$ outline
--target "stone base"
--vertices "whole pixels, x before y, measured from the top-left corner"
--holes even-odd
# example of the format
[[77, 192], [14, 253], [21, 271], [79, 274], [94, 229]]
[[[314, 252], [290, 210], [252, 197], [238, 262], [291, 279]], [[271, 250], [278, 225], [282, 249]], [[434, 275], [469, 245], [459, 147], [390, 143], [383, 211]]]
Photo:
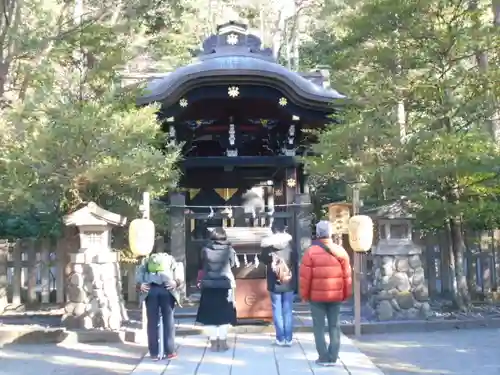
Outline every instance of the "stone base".
[[95, 263], [73, 264], [71, 273], [68, 279], [67, 294], [68, 303], [66, 304], [65, 311], [62, 322], [65, 327], [71, 329], [85, 329], [102, 328], [114, 330], [118, 330], [124, 321], [128, 319], [123, 299], [121, 295], [121, 279], [119, 265], [115, 262], [108, 263]]
[[429, 317], [431, 310], [428, 302], [429, 298], [427, 285], [425, 277], [420, 254], [415, 254], [411, 255], [374, 255], [374, 267], [375, 271], [369, 304], [379, 321], [405, 319], [420, 319]]

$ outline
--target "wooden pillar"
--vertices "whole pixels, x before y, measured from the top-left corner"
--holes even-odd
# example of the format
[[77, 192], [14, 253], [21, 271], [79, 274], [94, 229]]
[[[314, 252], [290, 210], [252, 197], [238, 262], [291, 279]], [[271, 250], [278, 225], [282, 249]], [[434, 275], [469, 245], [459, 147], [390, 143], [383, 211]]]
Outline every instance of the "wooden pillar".
[[296, 205], [295, 208], [295, 236], [297, 244], [297, 250], [300, 260], [304, 253], [311, 245], [312, 232], [311, 227], [311, 199], [309, 194], [297, 194], [295, 200]]
[[[295, 167], [288, 167], [285, 171], [285, 179], [284, 183], [285, 191], [285, 205], [292, 205], [295, 201], [298, 186], [297, 177], [297, 171]], [[290, 233], [294, 233], [294, 225], [293, 220], [288, 220], [287, 225]], [[287, 207], [286, 206], [287, 210], [293, 214], [294, 210], [293, 206]]]
[[31, 239], [27, 241], [27, 247], [26, 251], [28, 260], [28, 269], [27, 292], [27, 296], [26, 305], [34, 305], [37, 301], [36, 287], [37, 283], [37, 271], [36, 267], [37, 263], [37, 252], [35, 247], [37, 243]]
[[[169, 222], [170, 236], [170, 252], [177, 262], [182, 264], [186, 271], [186, 239], [185, 216], [185, 198], [183, 194], [177, 192], [169, 194], [170, 208], [170, 218]], [[182, 291], [181, 289], [181, 300], [185, 298], [186, 293], [185, 284]]]
[[[14, 264], [12, 279], [12, 305], [15, 307], [22, 305], [21, 290], [24, 285], [23, 280], [23, 265], [22, 267], [23, 259], [23, 253], [24, 249], [22, 245], [22, 240], [17, 240], [15, 246], [13, 254], [13, 266]], [[63, 284], [58, 290], [58, 292], [60, 288], [60, 293], [64, 293], [65, 290]], [[60, 268], [64, 271], [64, 265]]]
[[[266, 188], [267, 192], [266, 197], [266, 201], [267, 211], [272, 213], [276, 209], [274, 208], [275, 202], [274, 204], [275, 199], [274, 198], [274, 188], [273, 186], [269, 186]], [[272, 227], [274, 219], [272, 216], [269, 216], [266, 224], [270, 227]]]
[[307, 173], [306, 174], [305, 169], [303, 165], [302, 165], [298, 168], [299, 172], [298, 175], [300, 189], [297, 190], [302, 194], [309, 194], [310, 192], [308, 177], [309, 177]]
[[[304, 253], [311, 245], [312, 240], [311, 219], [311, 205], [310, 207], [311, 200], [309, 194], [296, 194], [295, 201], [296, 205], [293, 210], [294, 212], [293, 224], [294, 232], [290, 232], [293, 236], [295, 240], [295, 249], [297, 256], [297, 262], [294, 266], [294, 271], [297, 276], [298, 274], [300, 262]], [[297, 277], [295, 287], [298, 292], [299, 280]]]

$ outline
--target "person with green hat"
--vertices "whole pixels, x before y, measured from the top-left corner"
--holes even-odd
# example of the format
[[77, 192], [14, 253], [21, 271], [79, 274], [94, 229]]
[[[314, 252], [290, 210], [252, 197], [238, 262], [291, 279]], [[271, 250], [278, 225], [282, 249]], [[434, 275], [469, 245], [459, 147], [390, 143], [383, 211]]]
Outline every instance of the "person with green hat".
[[[140, 303], [145, 302], [147, 318], [147, 325], [148, 347], [150, 356], [154, 359], [173, 359], [177, 357], [175, 350], [175, 330], [174, 311], [175, 305], [180, 305], [180, 295], [179, 290], [183, 280], [182, 269], [171, 255], [164, 253], [152, 253], [150, 256], [145, 258], [137, 270], [136, 276], [136, 280], [140, 293]], [[159, 337], [158, 326], [160, 318], [160, 312], [163, 325], [163, 332], [164, 354], [159, 353]]]

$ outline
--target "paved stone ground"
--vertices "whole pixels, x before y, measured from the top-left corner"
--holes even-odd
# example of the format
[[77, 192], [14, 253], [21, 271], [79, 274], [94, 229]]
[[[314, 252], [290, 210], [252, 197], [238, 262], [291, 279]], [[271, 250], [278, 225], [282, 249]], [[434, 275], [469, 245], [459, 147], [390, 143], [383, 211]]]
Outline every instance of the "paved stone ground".
[[172, 361], [164, 361], [156, 362], [146, 358], [137, 366], [132, 375], [272, 375], [383, 375], [366, 356], [359, 351], [346, 336], [342, 337], [342, 350], [339, 363], [334, 367], [318, 367], [314, 362], [317, 357], [312, 333], [297, 333], [294, 339], [294, 345], [289, 348], [271, 346], [273, 336], [261, 334], [239, 334], [230, 336], [231, 350], [224, 353], [214, 353], [207, 350], [208, 343], [206, 337], [200, 335], [179, 338], [178, 358]]
[[136, 345], [117, 344], [103, 345], [71, 344], [60, 345], [10, 345], [0, 348], [0, 375], [25, 375], [29, 374], [44, 375], [120, 375], [130, 374], [140, 361], [145, 351], [143, 347]]
[[369, 356], [386, 375], [427, 375], [431, 374], [448, 375], [470, 375], [474, 374], [489, 375], [500, 375], [500, 329], [478, 329], [476, 330], [465, 330], [413, 333], [405, 333], [363, 336], [356, 344], [360, 350]]

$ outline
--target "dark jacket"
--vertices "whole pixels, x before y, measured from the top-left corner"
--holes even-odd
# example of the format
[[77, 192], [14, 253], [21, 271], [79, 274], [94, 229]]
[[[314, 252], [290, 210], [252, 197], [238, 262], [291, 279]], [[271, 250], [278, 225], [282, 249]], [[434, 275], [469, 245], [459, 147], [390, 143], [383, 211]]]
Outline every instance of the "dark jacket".
[[201, 288], [218, 288], [229, 289], [235, 287], [235, 279], [231, 269], [235, 264], [235, 251], [229, 242], [225, 241], [210, 241], [202, 248], [201, 257], [202, 271]]
[[[262, 251], [260, 258], [263, 263], [268, 267], [266, 271], [268, 291], [274, 293], [281, 293], [293, 291], [295, 290], [296, 280], [296, 274], [295, 270], [296, 256], [292, 248], [292, 236], [287, 233], [276, 233], [264, 238], [261, 242]], [[271, 267], [273, 253], [282, 259], [288, 266], [292, 273], [292, 279], [287, 284], [280, 284], [277, 280], [276, 274], [274, 272]]]

